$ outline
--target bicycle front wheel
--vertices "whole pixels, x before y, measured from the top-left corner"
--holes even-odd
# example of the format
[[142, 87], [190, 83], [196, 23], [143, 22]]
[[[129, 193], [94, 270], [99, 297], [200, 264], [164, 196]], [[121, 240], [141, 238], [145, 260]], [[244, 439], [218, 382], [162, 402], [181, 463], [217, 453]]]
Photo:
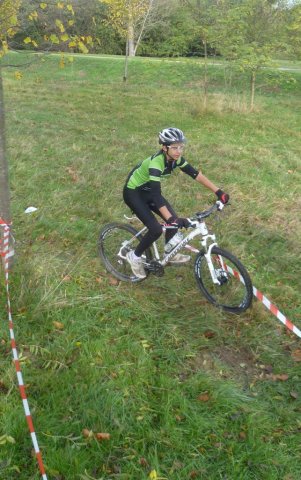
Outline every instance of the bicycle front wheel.
[[[124, 281], [129, 281], [134, 283], [143, 280], [138, 278], [133, 274], [130, 266], [125, 257], [129, 251], [136, 248], [142, 238], [141, 235], [137, 235], [138, 231], [130, 225], [118, 223], [107, 224], [100, 232], [98, 246], [100, 256], [107, 270], [118, 279]], [[150, 248], [144, 252], [143, 256], [148, 262], [152, 257]], [[148, 272], [146, 269], [146, 273], [148, 276]]]
[[195, 261], [195, 276], [199, 287], [201, 291], [210, 303], [228, 312], [235, 313], [241, 313], [248, 309], [251, 305], [253, 296], [253, 289], [251, 280], [249, 275], [245, 268], [237, 258], [229, 252], [214, 246], [211, 251], [211, 259], [214, 271], [218, 281], [218, 285], [214, 283], [210, 272], [208, 263], [204, 251], [198, 254]]

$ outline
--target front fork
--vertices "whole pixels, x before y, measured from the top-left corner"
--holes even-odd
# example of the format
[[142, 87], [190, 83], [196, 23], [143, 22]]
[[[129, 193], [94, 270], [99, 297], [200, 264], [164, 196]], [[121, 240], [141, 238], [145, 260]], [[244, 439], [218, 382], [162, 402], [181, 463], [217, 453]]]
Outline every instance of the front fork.
[[[214, 266], [212, 261], [211, 254], [213, 247], [217, 246], [216, 239], [215, 235], [207, 235], [201, 242], [202, 246], [206, 248], [206, 252], [204, 255], [205, 259], [206, 259], [211, 276], [213, 283], [217, 285], [221, 285], [221, 283], [217, 275], [216, 270]], [[224, 270], [223, 260], [220, 256], [219, 259], [221, 268]], [[207, 248], [207, 243], [208, 239], [209, 239], [213, 240], [213, 244], [212, 242]]]

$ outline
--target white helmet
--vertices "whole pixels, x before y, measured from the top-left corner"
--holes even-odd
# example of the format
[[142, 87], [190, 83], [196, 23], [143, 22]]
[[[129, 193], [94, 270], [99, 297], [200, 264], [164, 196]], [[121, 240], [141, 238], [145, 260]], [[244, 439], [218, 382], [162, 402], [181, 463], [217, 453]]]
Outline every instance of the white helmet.
[[174, 143], [182, 143], [186, 142], [186, 139], [184, 135], [183, 131], [177, 128], [170, 127], [163, 130], [159, 133], [159, 144], [163, 145], [168, 146]]

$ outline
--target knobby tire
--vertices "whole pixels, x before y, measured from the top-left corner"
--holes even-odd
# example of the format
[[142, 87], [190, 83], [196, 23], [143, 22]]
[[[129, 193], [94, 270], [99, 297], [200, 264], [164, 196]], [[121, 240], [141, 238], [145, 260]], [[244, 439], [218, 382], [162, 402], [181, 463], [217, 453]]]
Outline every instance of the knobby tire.
[[[115, 222], [110, 224], [105, 225], [100, 232], [98, 246], [99, 254], [108, 272], [120, 280], [135, 283], [142, 281], [143, 279], [138, 278], [133, 274], [129, 263], [118, 256], [118, 252], [119, 252], [123, 242], [133, 240], [130, 246], [124, 245], [123, 256], [130, 250], [136, 248], [142, 237], [141, 235], [137, 235], [138, 231], [130, 225]], [[152, 254], [150, 249], [148, 249], [144, 253], [147, 261], [152, 260]], [[149, 272], [146, 269], [147, 277]]]
[[[233, 255], [229, 252], [218, 247], [213, 247], [211, 251], [211, 257], [214, 268], [221, 280], [221, 285], [217, 285], [213, 283], [207, 262], [203, 252], [198, 254], [195, 261], [195, 275], [198, 286], [207, 300], [215, 306], [225, 311], [238, 314], [247, 310], [251, 305], [253, 297], [253, 289], [251, 280], [247, 271], [240, 261]], [[227, 268], [222, 268], [223, 262]]]

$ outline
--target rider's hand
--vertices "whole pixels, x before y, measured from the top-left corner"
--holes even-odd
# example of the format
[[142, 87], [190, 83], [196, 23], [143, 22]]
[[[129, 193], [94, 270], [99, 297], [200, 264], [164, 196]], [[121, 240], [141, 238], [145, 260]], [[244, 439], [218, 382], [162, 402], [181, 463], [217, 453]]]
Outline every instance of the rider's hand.
[[187, 228], [191, 226], [190, 221], [186, 218], [181, 218], [173, 216], [167, 220], [168, 225], [169, 224], [174, 224], [178, 226], [178, 228]]
[[189, 219], [185, 218], [178, 218], [177, 217], [176, 222], [179, 228], [186, 228], [186, 229], [190, 227], [190, 223]]
[[190, 227], [191, 224], [190, 223], [189, 219], [185, 218], [177, 218], [175, 221], [175, 222], [178, 226], [180, 228], [186, 228], [186, 229]]
[[227, 204], [230, 198], [230, 196], [226, 193], [224, 192], [220, 189], [218, 189], [215, 193], [218, 198], [223, 204]]

